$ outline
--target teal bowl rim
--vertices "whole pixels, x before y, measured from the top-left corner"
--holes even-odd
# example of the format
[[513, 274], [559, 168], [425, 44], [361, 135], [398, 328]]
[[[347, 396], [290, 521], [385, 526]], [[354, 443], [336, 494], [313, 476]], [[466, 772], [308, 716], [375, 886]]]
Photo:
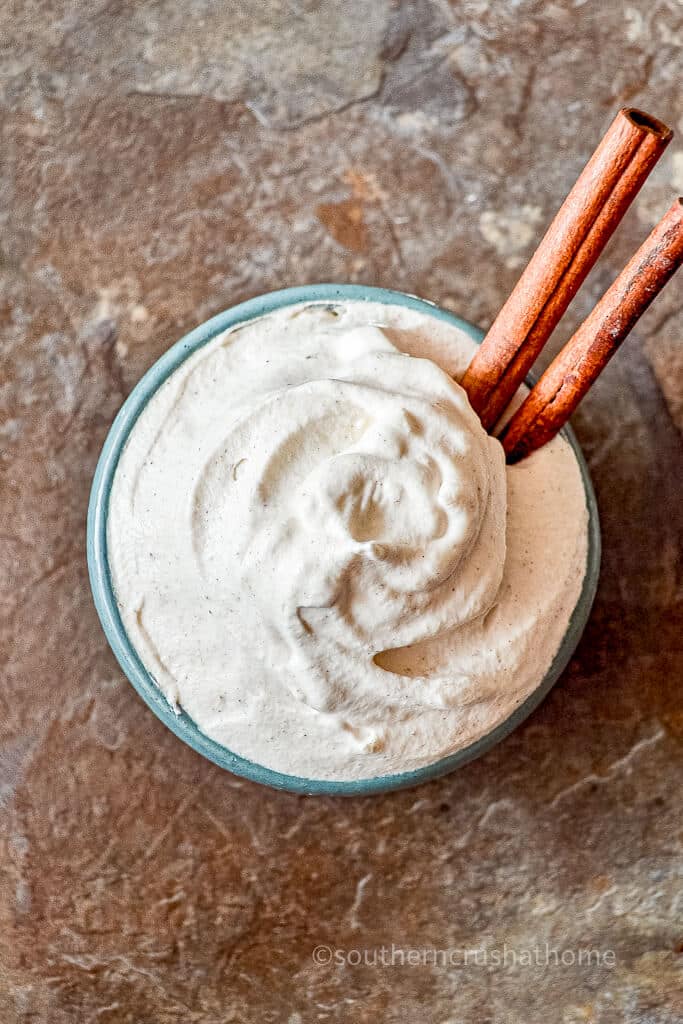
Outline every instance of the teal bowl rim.
[[572, 430], [566, 426], [562, 433], [573, 448], [581, 470], [589, 516], [588, 556], [583, 586], [561, 646], [542, 682], [505, 720], [475, 742], [431, 764], [402, 773], [352, 780], [317, 780], [281, 773], [239, 756], [203, 734], [186, 712], [175, 713], [143, 664], [126, 633], [119, 614], [108, 565], [106, 537], [109, 495], [120, 454], [136, 421], [149, 399], [177, 367], [192, 353], [228, 328], [287, 306], [305, 302], [366, 301], [408, 307], [458, 327], [480, 344], [484, 333], [461, 318], [424, 299], [393, 290], [357, 285], [319, 284], [284, 289], [261, 295], [218, 314], [185, 335], [158, 359], [139, 381], [120, 409], [105, 440], [94, 475], [87, 517], [87, 560], [93, 598], [106, 638], [126, 677], [157, 717], [185, 743], [214, 763], [236, 775], [274, 788], [310, 795], [356, 795], [386, 792], [416, 785], [440, 777], [482, 755], [513, 731], [544, 699], [568, 663], [584, 630], [595, 596], [599, 576], [601, 543], [597, 504], [585, 459]]

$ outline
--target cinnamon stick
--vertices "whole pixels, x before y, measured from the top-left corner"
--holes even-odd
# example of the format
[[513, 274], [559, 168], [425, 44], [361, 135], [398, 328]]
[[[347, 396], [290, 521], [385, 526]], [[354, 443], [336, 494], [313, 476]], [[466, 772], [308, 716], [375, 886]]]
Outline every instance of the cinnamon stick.
[[672, 131], [659, 120], [635, 108], [624, 108], [619, 112], [563, 204], [512, 293], [504, 305], [474, 357], [461, 382], [486, 429], [490, 429], [500, 417], [652, 169], [672, 137]]
[[571, 339], [553, 361], [500, 435], [509, 462], [516, 462], [552, 439], [565, 423], [588, 389], [629, 333], [639, 318], [683, 262], [683, 199], [677, 199]]

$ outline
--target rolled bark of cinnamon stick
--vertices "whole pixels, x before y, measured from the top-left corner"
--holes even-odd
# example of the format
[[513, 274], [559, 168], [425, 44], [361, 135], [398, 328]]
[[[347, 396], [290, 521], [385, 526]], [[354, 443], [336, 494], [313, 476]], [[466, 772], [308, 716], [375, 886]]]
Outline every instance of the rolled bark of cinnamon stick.
[[502, 432], [501, 439], [509, 463], [516, 462], [552, 439], [568, 419], [587, 391], [643, 313], [683, 262], [683, 200], [678, 198], [573, 336], [550, 365]]
[[563, 204], [512, 293], [504, 305], [474, 357], [461, 382], [486, 429], [491, 429], [500, 417], [652, 169], [672, 137], [672, 131], [662, 122], [635, 108], [624, 108], [619, 112]]

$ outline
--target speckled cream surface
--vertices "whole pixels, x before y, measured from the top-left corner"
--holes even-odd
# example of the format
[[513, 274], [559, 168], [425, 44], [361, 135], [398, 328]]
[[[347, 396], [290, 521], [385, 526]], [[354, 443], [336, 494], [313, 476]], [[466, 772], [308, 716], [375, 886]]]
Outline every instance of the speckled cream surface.
[[155, 393], [136, 422], [118, 464], [108, 507], [108, 555], [116, 597], [128, 635], [168, 701], [187, 712], [207, 735], [244, 757], [287, 774], [316, 779], [365, 778], [413, 769], [461, 749], [498, 725], [540, 682], [560, 644], [581, 589], [587, 554], [587, 510], [579, 467], [570, 446], [561, 437], [518, 467], [506, 469], [502, 445], [484, 431], [455, 377], [466, 367], [475, 343], [455, 326], [406, 307], [348, 302], [288, 307], [222, 333], [187, 359]]

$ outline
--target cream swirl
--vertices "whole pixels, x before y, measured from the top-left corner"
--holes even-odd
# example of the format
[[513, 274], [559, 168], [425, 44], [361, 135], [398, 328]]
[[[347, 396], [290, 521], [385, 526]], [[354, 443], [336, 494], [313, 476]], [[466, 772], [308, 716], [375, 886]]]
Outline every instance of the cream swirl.
[[457, 382], [474, 344], [456, 328], [421, 312], [361, 302], [288, 308], [225, 332], [185, 360], [149, 401], [130, 434], [114, 477], [108, 516], [108, 556], [124, 628], [169, 702], [183, 707], [205, 733], [235, 752], [277, 770], [314, 778], [356, 778], [412, 769], [468, 744], [502, 720], [539, 681], [556, 651], [579, 593], [586, 557], [586, 511], [580, 474], [571, 450], [560, 437], [518, 467], [506, 468], [500, 443], [486, 434]]
[[373, 666], [374, 657], [386, 650], [434, 637], [485, 613], [495, 601], [505, 562], [505, 472], [501, 446], [485, 433], [460, 387], [432, 362], [400, 353], [378, 327], [335, 328], [322, 322], [310, 338], [316, 359], [304, 359], [299, 376], [290, 369], [283, 387], [267, 386], [249, 396], [200, 474], [194, 501], [193, 538], [206, 588], [215, 600], [229, 599], [237, 583], [250, 628], [270, 637], [262, 653], [289, 666], [292, 692], [319, 711], [338, 710], [355, 704], [365, 684], [374, 700], [387, 686]]

